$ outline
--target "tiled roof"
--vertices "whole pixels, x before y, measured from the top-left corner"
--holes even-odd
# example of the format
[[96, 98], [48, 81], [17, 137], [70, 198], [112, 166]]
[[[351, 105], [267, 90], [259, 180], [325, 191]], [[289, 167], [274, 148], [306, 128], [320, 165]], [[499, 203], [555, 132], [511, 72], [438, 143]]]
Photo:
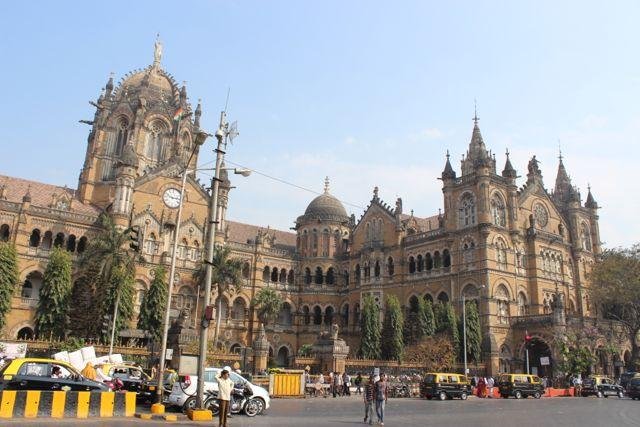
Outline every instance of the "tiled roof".
[[0, 175], [0, 187], [4, 186], [4, 198], [8, 201], [18, 203], [22, 203], [23, 197], [28, 192], [31, 197], [31, 204], [35, 206], [45, 207], [50, 208], [55, 196], [59, 196], [66, 195], [71, 202], [69, 211], [79, 213], [90, 215], [98, 215], [101, 209], [93, 205], [83, 203], [75, 198], [75, 190], [66, 187], [62, 187], [24, 179]]
[[[424, 232], [437, 229], [439, 228], [438, 214], [432, 216], [424, 218], [417, 217], [413, 216], [420, 228], [419, 232]], [[405, 222], [412, 217], [411, 215], [401, 214], [401, 221]]]
[[[267, 231], [264, 227], [231, 221], [226, 221], [228, 228], [228, 237], [230, 241], [241, 243], [246, 243], [249, 241], [254, 242], [259, 230]], [[269, 233], [274, 233], [276, 238], [275, 245], [277, 247], [282, 247], [295, 248], [296, 242], [296, 234], [291, 232], [282, 231], [269, 228]]]

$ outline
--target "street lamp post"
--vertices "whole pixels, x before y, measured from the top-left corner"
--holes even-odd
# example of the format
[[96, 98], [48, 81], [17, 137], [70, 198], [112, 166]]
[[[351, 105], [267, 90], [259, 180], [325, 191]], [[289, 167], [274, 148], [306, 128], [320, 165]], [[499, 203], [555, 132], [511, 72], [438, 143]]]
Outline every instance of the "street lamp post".
[[[467, 339], [466, 316], [466, 298], [463, 290], [462, 297], [462, 308], [463, 330], [463, 350], [464, 356], [463, 354], [464, 368], [464, 375], [468, 374], [467, 350]], [[481, 289], [485, 289], [485, 285], [481, 285]]]
[[171, 262], [165, 311], [163, 321], [163, 330], [159, 360], [158, 379], [156, 391], [157, 399], [157, 403], [152, 407], [152, 411], [164, 412], [164, 407], [162, 404], [162, 397], [164, 389], [163, 384], [163, 379], [165, 367], [168, 334], [170, 314], [170, 309], [175, 272], [177, 252], [178, 238], [183, 207], [183, 203], [187, 177], [189, 173], [188, 166], [195, 152], [205, 141], [208, 136], [207, 132], [197, 132], [194, 147], [186, 164], [182, 174], [180, 197], [175, 227]]

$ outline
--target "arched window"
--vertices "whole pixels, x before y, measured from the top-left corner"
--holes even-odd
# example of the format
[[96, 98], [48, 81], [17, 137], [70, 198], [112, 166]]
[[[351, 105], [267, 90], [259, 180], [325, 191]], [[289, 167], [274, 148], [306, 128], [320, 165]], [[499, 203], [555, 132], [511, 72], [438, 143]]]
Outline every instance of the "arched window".
[[334, 309], [332, 306], [328, 306], [325, 310], [325, 317], [324, 321], [325, 325], [330, 325], [333, 323]]
[[271, 282], [278, 282], [278, 269], [277, 267], [273, 267], [272, 269], [271, 276]]
[[376, 278], [380, 277], [380, 264], [378, 260], [376, 260], [374, 266], [374, 275]]
[[246, 305], [244, 299], [239, 297], [235, 299], [232, 308], [232, 319], [238, 321], [244, 321], [245, 319], [245, 311]]
[[475, 225], [476, 223], [476, 211], [475, 200], [472, 194], [466, 192], [460, 200], [459, 215], [459, 228], [463, 228]]
[[410, 256], [409, 259], [409, 273], [411, 274], [415, 273], [416, 269], [416, 265], [415, 260], [413, 256]]
[[361, 281], [361, 269], [360, 264], [356, 264], [355, 271], [355, 276], [356, 284], [358, 284], [359, 285]]
[[302, 309], [303, 321], [304, 325], [308, 325], [311, 323], [311, 319], [309, 307], [305, 305]]
[[312, 255], [313, 257], [317, 257], [318, 255], [318, 235], [317, 230], [314, 229], [313, 231], [312, 238]]
[[424, 268], [424, 262], [423, 258], [421, 254], [420, 253], [417, 257], [417, 265], [416, 267], [418, 272], [422, 272]]
[[507, 249], [506, 244], [502, 238], [498, 238], [495, 245], [496, 249], [496, 260], [499, 269], [503, 270], [507, 270]]
[[330, 239], [329, 230], [325, 229], [323, 232], [322, 237], [322, 256], [324, 257], [328, 257], [329, 255], [329, 249]]
[[581, 225], [580, 235], [581, 237], [582, 248], [586, 251], [592, 252], [592, 244], [590, 231], [588, 226], [585, 221]]
[[81, 254], [82, 253], [85, 251], [87, 243], [87, 238], [84, 236], [79, 239], [77, 247], [77, 253]]
[[519, 292], [517, 298], [518, 317], [519, 316], [524, 316], [528, 314], [527, 298], [523, 292]]
[[427, 293], [426, 293], [423, 298], [425, 301], [426, 302], [433, 304], [433, 298], [431, 294]]
[[147, 146], [146, 155], [154, 166], [164, 160], [167, 154], [166, 152], [165, 141], [166, 127], [161, 121], [157, 120], [150, 125], [148, 134], [147, 135]]
[[193, 248], [191, 251], [191, 260], [195, 262], [200, 261], [201, 257], [201, 251], [199, 242], [196, 239], [193, 243]]
[[499, 373], [507, 373], [511, 372], [510, 366], [511, 362], [511, 353], [509, 349], [506, 345], [502, 345], [500, 349], [499, 362]]
[[306, 230], [304, 230], [301, 241], [301, 252], [303, 257], [309, 256], [308, 255], [308, 235]]
[[442, 267], [442, 260], [441, 255], [439, 251], [435, 251], [433, 257], [433, 265], [435, 269], [437, 269]]
[[63, 233], [59, 232], [61, 233], [57, 233], [55, 239], [53, 243], [54, 247], [61, 247], [63, 246], [65, 241], [65, 237]]
[[28, 277], [23, 283], [21, 293], [21, 297], [26, 298], [32, 298], [33, 296], [33, 285], [31, 281], [30, 281]]
[[447, 268], [451, 266], [451, 257], [450, 253], [448, 249], [445, 249], [443, 252], [443, 267]]
[[270, 277], [271, 273], [271, 270], [269, 266], [265, 266], [263, 270], [263, 273], [262, 278], [264, 282], [269, 282]]
[[42, 241], [42, 248], [46, 250], [47, 250], [51, 249], [53, 241], [52, 231], [46, 231], [44, 235], [44, 237]]
[[291, 306], [288, 302], [284, 302], [278, 317], [278, 321], [277, 323], [282, 326], [291, 326], [292, 322], [292, 313]]
[[74, 252], [76, 248], [76, 236], [72, 234], [73, 235], [69, 235], [68, 240], [67, 238], [66, 250], [70, 252]]
[[345, 304], [342, 308], [342, 314], [341, 312], [342, 321], [342, 325], [344, 326], [348, 326], [349, 324], [349, 304]]
[[26, 298], [39, 299], [39, 292], [42, 285], [43, 279], [43, 274], [37, 271], [31, 271], [27, 276], [22, 286], [21, 293], [21, 297]]
[[38, 229], [33, 229], [29, 239], [29, 246], [32, 247], [37, 247], [40, 245], [41, 239], [40, 230]]
[[427, 253], [425, 257], [425, 260], [426, 270], [429, 271], [433, 269], [433, 261], [431, 253]]
[[242, 348], [241, 344], [237, 343], [235, 343], [230, 347], [229, 352], [232, 354], [241, 354]]
[[292, 269], [290, 269], [288, 273], [287, 279], [287, 283], [291, 285], [294, 284], [294, 270]]
[[322, 311], [320, 307], [316, 305], [313, 310], [313, 321], [314, 325], [320, 325], [322, 322]]
[[495, 294], [495, 297], [497, 301], [497, 313], [498, 323], [503, 324], [509, 324], [509, 293], [506, 287], [502, 284], [497, 287]]
[[368, 281], [370, 278], [370, 266], [369, 261], [366, 261], [364, 265], [364, 273], [365, 281]]
[[491, 199], [490, 205], [491, 213], [493, 224], [497, 226], [504, 227], [506, 223], [505, 204], [502, 198], [498, 193], [494, 193], [493, 197]]
[[314, 280], [315, 284], [322, 284], [323, 282], [323, 272], [322, 268], [318, 266], [315, 271], [315, 275]]
[[443, 291], [438, 294], [437, 300], [442, 303], [445, 303], [449, 301], [449, 297], [447, 293]]
[[220, 312], [220, 318], [223, 322], [224, 321], [228, 318], [229, 314], [229, 304], [226, 298], [225, 297], [221, 297]]
[[128, 139], [128, 128], [129, 126], [128, 121], [124, 116], [118, 119], [116, 126], [116, 136], [115, 155], [120, 156], [122, 152], [124, 146], [125, 146]]
[[158, 250], [158, 243], [156, 239], [156, 237], [154, 233], [150, 233], [148, 238], [145, 243], [146, 243], [146, 248], [145, 252], [150, 255], [154, 255], [157, 254]]
[[181, 243], [178, 247], [178, 255], [177, 255], [179, 259], [187, 259], [188, 257], [188, 242], [186, 239], [182, 239]]
[[414, 295], [410, 297], [409, 302], [409, 313], [418, 313], [419, 307], [419, 303], [418, 298]]
[[335, 279], [334, 269], [333, 267], [329, 267], [326, 274], [326, 284], [329, 285], [334, 285]]
[[188, 161], [193, 149], [191, 142], [191, 139], [188, 132], [183, 132], [181, 138], [181, 145], [183, 156], [186, 163], [187, 159]]
[[309, 268], [305, 268], [305, 284], [311, 284], [312, 280], [312, 276], [311, 271]]
[[344, 270], [343, 274], [344, 280], [344, 286], [347, 287], [349, 286], [349, 278], [350, 276], [348, 270]]
[[10, 228], [8, 224], [2, 224], [0, 227], [0, 241], [6, 242], [9, 241], [10, 235]]
[[287, 279], [287, 270], [283, 268], [280, 270], [279, 281], [281, 283], [286, 283]]
[[35, 335], [33, 329], [29, 327], [23, 327], [18, 331], [17, 335], [17, 339], [20, 340], [33, 340]]
[[387, 269], [389, 277], [394, 275], [394, 262], [392, 257], [389, 257], [387, 261]]

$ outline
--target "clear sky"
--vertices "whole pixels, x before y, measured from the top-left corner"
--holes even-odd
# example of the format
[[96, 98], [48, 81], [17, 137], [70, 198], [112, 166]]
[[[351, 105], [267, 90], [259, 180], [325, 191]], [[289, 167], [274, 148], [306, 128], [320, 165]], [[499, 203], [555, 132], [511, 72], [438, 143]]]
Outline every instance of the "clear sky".
[[[373, 186], [380, 186], [380, 196], [391, 205], [401, 195], [406, 212], [413, 208], [417, 216], [433, 215], [443, 203], [439, 177], [449, 148], [456, 170], [470, 139], [475, 97], [485, 144], [497, 154], [499, 171], [504, 163], [504, 150], [509, 148], [515, 168], [524, 176], [528, 159], [537, 153], [548, 189], [554, 188], [559, 140], [569, 174], [586, 199], [587, 182], [600, 206], [600, 236], [607, 246], [629, 245], [640, 240], [640, 195], [635, 174], [640, 156], [640, 57], [637, 46], [640, 39], [640, 1], [465, 1], [253, 1], [6, 2], [0, 17], [0, 80], [4, 84], [0, 106], [0, 173], [76, 188], [89, 128], [77, 121], [94, 117], [88, 100], [96, 100], [111, 71], [119, 76], [152, 63], [154, 37], [159, 32], [164, 45], [163, 67], [180, 81], [186, 80], [191, 103], [203, 98], [203, 128], [214, 130], [230, 86], [229, 118], [238, 121], [241, 134], [227, 152], [229, 160], [320, 192], [326, 175], [331, 179], [331, 193], [348, 203], [347, 210], [359, 216], [371, 198]], [[256, 175], [234, 179], [228, 218], [287, 230], [315, 195]], [[200, 162], [213, 158], [210, 149]]]

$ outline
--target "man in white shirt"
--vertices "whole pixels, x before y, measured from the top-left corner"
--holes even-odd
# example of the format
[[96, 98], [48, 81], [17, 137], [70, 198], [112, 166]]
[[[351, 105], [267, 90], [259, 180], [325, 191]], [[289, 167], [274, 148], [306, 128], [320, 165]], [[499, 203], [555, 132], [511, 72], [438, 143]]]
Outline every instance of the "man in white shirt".
[[227, 427], [227, 415], [229, 407], [232, 392], [234, 387], [234, 383], [229, 377], [229, 371], [225, 370], [222, 370], [219, 377], [217, 377], [218, 387], [219, 415], [219, 427]]

